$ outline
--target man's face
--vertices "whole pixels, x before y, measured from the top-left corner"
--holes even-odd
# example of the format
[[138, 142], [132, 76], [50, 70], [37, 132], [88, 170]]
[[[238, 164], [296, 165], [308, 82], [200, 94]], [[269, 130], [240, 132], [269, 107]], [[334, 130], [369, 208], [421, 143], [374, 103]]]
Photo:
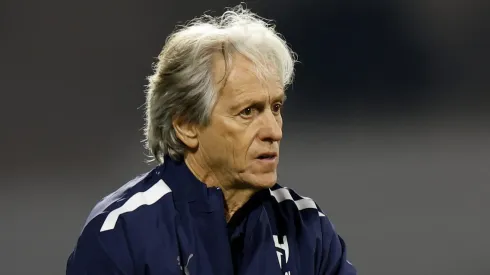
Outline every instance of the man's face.
[[229, 77], [226, 81], [222, 81], [224, 73], [224, 61], [217, 57], [214, 68], [215, 83], [219, 83], [221, 90], [211, 116], [210, 124], [199, 131], [199, 149], [201, 156], [212, 171], [216, 174], [216, 178], [225, 182], [244, 184], [242, 188], [269, 188], [277, 182], [277, 169], [279, 157], [279, 146], [282, 135], [282, 120], [281, 111], [285, 98], [283, 88], [279, 80], [273, 77], [262, 81], [257, 77], [253, 63], [241, 56], [236, 54]]

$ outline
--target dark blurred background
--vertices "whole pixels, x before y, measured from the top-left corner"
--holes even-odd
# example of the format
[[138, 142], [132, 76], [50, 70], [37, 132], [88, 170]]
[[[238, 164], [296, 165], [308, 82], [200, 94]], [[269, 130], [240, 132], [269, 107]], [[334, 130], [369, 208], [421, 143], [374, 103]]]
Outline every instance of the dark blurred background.
[[[248, 7], [262, 16], [271, 18], [299, 56], [296, 81], [290, 90], [285, 113], [285, 131], [280, 169], [280, 182], [318, 201], [347, 242], [349, 257], [362, 275], [490, 275], [490, 99], [489, 90], [490, 2], [481, 0], [358, 1], [342, 0], [266, 0], [248, 2]], [[143, 110], [145, 77], [151, 74], [151, 65], [174, 26], [210, 10], [216, 14], [240, 2], [219, 0], [207, 1], [166, 0], [154, 1], [45, 1], [1, 0], [0, 5], [0, 90], [1, 94], [0, 191], [0, 273], [8, 275], [41, 274], [64, 274], [66, 260], [74, 245], [87, 215], [98, 200], [135, 176], [150, 169], [142, 145]]]

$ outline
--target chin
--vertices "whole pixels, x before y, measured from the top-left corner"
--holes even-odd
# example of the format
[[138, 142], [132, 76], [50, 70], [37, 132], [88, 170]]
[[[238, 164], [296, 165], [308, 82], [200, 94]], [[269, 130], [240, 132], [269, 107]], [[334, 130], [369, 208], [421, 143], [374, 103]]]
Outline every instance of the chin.
[[247, 177], [246, 182], [251, 186], [254, 188], [261, 189], [265, 189], [273, 187], [277, 182], [277, 173], [275, 172], [271, 172], [269, 173], [265, 173], [250, 175], [250, 177]]

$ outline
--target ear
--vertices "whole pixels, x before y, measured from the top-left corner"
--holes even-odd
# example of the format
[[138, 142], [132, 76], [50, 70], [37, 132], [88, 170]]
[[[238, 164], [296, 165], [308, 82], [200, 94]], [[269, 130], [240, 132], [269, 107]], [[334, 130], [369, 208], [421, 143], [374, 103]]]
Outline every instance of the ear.
[[173, 126], [175, 130], [177, 136], [185, 145], [191, 149], [196, 149], [199, 143], [198, 140], [198, 131], [197, 126], [184, 120], [180, 119], [174, 119], [173, 122]]

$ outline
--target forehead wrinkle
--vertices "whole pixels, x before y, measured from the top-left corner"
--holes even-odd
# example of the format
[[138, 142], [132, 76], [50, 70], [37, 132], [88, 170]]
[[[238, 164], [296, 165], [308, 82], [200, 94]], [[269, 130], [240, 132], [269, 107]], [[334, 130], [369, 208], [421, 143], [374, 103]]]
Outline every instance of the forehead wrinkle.
[[233, 97], [238, 100], [244, 99], [254, 99], [258, 100], [267, 99], [270, 101], [274, 101], [279, 100], [285, 101], [286, 97], [285, 93], [283, 89], [277, 86], [272, 87], [266, 83], [261, 83], [260, 88], [254, 89], [252, 85], [252, 89], [248, 88], [239, 87], [232, 90]]
[[[255, 64], [246, 58], [239, 55], [233, 57], [234, 61], [232, 66], [228, 68], [229, 72], [225, 83], [222, 83], [221, 90], [219, 97], [225, 96], [226, 98], [230, 98], [235, 102], [250, 100], [251, 101], [273, 101], [281, 99], [285, 97], [282, 83], [277, 75], [271, 75], [268, 77], [264, 78], [258, 75]], [[217, 62], [224, 66], [225, 61], [223, 58], [217, 60]], [[220, 65], [220, 69], [224, 70]]]

